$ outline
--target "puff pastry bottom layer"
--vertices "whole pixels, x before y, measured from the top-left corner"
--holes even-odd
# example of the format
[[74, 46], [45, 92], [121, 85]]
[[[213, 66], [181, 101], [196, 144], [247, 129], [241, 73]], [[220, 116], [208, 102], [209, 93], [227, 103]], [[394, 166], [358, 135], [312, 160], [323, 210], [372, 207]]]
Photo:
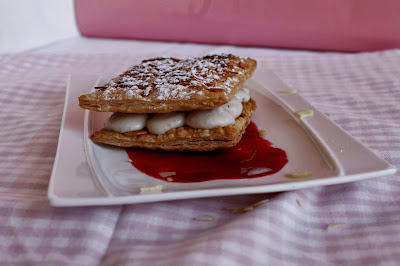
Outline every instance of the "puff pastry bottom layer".
[[119, 133], [102, 129], [91, 136], [92, 141], [121, 147], [130, 147], [152, 149], [159, 149], [169, 151], [181, 151], [185, 150], [192, 151], [209, 151], [219, 149], [229, 148], [235, 146], [240, 140], [250, 122], [252, 115], [256, 108], [256, 102], [250, 98], [249, 102], [243, 103], [243, 110], [241, 115], [237, 117], [234, 124], [224, 127], [218, 127], [211, 129], [196, 129], [188, 126], [184, 126], [169, 130], [166, 134], [158, 135], [152, 134], [145, 130], [134, 132]]

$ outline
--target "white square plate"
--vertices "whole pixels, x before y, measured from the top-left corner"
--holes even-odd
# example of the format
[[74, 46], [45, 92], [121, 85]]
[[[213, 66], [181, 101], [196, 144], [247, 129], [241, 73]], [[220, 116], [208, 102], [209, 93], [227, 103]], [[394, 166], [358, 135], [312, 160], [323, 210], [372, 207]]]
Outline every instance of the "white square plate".
[[[357, 141], [322, 114], [297, 93], [291, 94], [280, 92], [290, 90], [272, 71], [259, 71], [245, 84], [252, 89], [251, 95], [256, 101], [258, 107], [251, 120], [260, 128], [268, 131], [267, 139], [276, 146], [286, 151], [289, 162], [277, 173], [259, 178], [230, 180], [216, 180], [197, 183], [169, 183], [146, 175], [133, 167], [130, 163], [125, 149], [96, 144], [89, 139], [92, 132], [102, 127], [103, 121], [110, 114], [83, 110], [78, 105], [78, 97], [89, 92], [97, 84], [103, 84], [109, 79], [93, 76], [72, 76], [68, 83], [57, 153], [48, 190], [48, 197], [52, 206], [78, 206], [124, 204], [217, 196], [285, 191], [309, 187], [343, 183], [396, 173], [395, 168], [377, 156], [370, 150]], [[162, 184], [163, 192], [151, 194], [140, 194], [140, 187]], [[311, 119], [298, 119], [293, 113], [302, 109], [310, 109], [315, 112]], [[313, 173], [311, 178], [287, 178], [284, 174], [305, 171]]]

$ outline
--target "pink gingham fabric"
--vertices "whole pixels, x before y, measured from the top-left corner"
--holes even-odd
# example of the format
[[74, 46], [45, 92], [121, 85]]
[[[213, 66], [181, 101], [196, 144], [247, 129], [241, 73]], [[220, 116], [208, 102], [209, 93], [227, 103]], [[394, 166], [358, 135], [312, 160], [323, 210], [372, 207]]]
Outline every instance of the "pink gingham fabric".
[[[61, 43], [56, 54], [52, 47], [34, 52], [0, 56], [0, 159], [0, 264], [9, 265], [400, 265], [400, 174], [345, 184], [313, 188], [281, 193], [208, 198], [120, 206], [64, 208], [51, 207], [47, 199], [47, 188], [55, 156], [63, 108], [67, 76], [74, 73], [89, 74], [117, 73], [145, 58], [165, 55], [181, 57], [197, 56], [213, 52], [229, 52], [258, 59], [259, 68], [270, 68], [316, 107], [357, 139], [395, 166], [400, 167], [400, 50], [353, 54], [307, 52], [168, 43], [137, 43], [116, 45], [109, 41], [111, 50], [102, 49], [98, 44], [68, 48]], [[247, 213], [232, 213], [224, 209], [230, 206], [244, 206], [267, 198], [271, 200]], [[194, 218], [205, 215], [213, 216], [215, 220], [199, 221]]]

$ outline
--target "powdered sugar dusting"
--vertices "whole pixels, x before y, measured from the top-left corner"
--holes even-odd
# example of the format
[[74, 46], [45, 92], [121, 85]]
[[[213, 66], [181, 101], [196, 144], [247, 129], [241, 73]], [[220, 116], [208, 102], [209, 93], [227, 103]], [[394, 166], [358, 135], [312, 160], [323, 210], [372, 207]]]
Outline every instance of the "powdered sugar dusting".
[[244, 70], [240, 64], [245, 58], [236, 57], [229, 54], [222, 54], [220, 55], [211, 55], [200, 58], [190, 58], [186, 60], [182, 60], [173, 58], [156, 58], [143, 61], [141, 64], [130, 67], [126, 72], [111, 81], [103, 87], [102, 96], [107, 100], [117, 100], [123, 92], [125, 97], [146, 100], [156, 99], [161, 101], [169, 99], [188, 99], [194, 95], [203, 95], [205, 91], [222, 91], [226, 94], [230, 93], [232, 89], [239, 80], [235, 75], [243, 74]]

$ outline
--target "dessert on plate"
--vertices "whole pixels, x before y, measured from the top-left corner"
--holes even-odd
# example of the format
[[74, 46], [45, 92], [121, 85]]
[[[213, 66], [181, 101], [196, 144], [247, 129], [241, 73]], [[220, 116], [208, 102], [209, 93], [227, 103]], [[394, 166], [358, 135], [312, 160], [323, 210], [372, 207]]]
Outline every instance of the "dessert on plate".
[[79, 97], [79, 106], [85, 109], [102, 112], [114, 112], [111, 116], [107, 118], [102, 129], [91, 136], [92, 141], [121, 147], [132, 147], [173, 151], [189, 150], [194, 151], [207, 151], [232, 147], [239, 142], [247, 127], [256, 108], [256, 103], [249, 95], [249, 91], [244, 85], [254, 72], [257, 64], [253, 59], [226, 54], [218, 54], [184, 60], [164, 57], [145, 60], [138, 65], [133, 66], [101, 87], [96, 87], [94, 92]]

